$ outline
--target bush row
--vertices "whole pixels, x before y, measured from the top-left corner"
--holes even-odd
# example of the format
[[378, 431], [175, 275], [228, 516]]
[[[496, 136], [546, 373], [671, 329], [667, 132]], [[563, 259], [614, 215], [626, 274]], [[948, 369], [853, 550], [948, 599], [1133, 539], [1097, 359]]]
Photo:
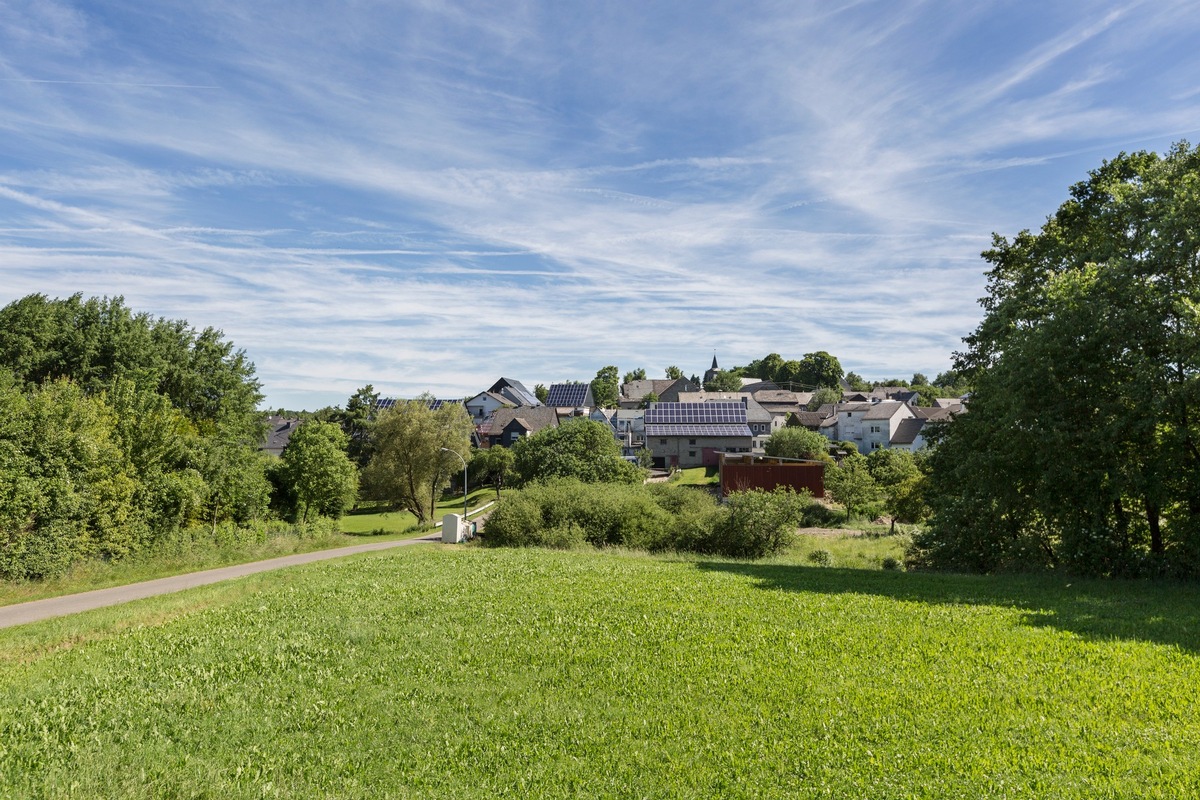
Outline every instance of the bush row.
[[733, 494], [720, 506], [708, 493], [687, 486], [611, 484], [586, 484], [571, 478], [533, 484], [509, 495], [487, 521], [485, 541], [490, 545], [568, 548], [589, 544], [595, 546], [620, 546], [651, 551], [676, 550], [751, 559], [778, 553], [791, 543], [795, 530], [813, 504], [807, 494], [797, 494], [788, 489], [771, 492], [757, 491]]

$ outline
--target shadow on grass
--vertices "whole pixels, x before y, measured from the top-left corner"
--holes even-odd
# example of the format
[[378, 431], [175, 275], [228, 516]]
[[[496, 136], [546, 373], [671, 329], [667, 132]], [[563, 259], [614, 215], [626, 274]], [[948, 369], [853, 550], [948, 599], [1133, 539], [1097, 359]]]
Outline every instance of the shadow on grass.
[[1006, 575], [990, 576], [861, 570], [793, 565], [763, 565], [734, 562], [699, 562], [699, 569], [742, 575], [755, 580], [762, 588], [828, 594], [853, 593], [921, 603], [999, 606], [1023, 611], [1023, 623], [1033, 627], [1050, 627], [1095, 640], [1118, 639], [1172, 645], [1192, 654], [1200, 653], [1200, 585], [1173, 581], [1140, 581], [1077, 579], [1060, 575]]

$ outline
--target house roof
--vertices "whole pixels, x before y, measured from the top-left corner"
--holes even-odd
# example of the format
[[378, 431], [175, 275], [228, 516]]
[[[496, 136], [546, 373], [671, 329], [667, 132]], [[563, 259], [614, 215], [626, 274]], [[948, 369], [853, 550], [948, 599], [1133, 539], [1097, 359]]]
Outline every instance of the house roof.
[[490, 398], [502, 405], [510, 405], [511, 401], [499, 394], [491, 391], [485, 391], [477, 394], [466, 401], [467, 405], [473, 403], [481, 398]]
[[918, 418], [930, 420], [944, 420], [952, 418], [953, 415], [962, 411], [962, 405], [949, 408], [927, 407], [912, 407], [914, 413]]
[[[863, 416], [863, 420], [879, 420], [890, 419], [907, 407], [905, 403], [894, 401], [882, 402], [872, 404], [868, 411]], [[904, 413], [912, 414], [911, 409]]]
[[676, 383], [676, 379], [642, 379], [627, 382], [621, 385], [621, 398], [627, 400], [640, 400], [652, 392], [659, 397]]
[[594, 405], [590, 385], [586, 383], [556, 383], [549, 387], [545, 405], [558, 408], [568, 408], [590, 407]]
[[510, 423], [516, 421], [527, 430], [534, 433], [546, 427], [556, 427], [558, 423], [557, 414], [553, 408], [545, 406], [532, 407], [528, 406], [513, 408], [499, 408], [492, 414], [488, 423], [486, 435], [495, 436], [509, 427]]
[[890, 439], [890, 443], [894, 445], [899, 445], [906, 444], [910, 445], [914, 442], [927, 422], [923, 419], [914, 417], [900, 420], [895, 432]]
[[715, 402], [660, 402], [647, 409], [645, 414], [646, 436], [735, 437], [752, 437], [747, 421], [746, 409], [741, 402], [719, 401]]
[[799, 410], [801, 411], [793, 411], [792, 414], [800, 425], [806, 428], [814, 429], [820, 427], [822, 423], [828, 416], [816, 411]]
[[261, 449], [279, 454], [286, 447], [292, 434], [302, 423], [301, 419], [272, 416], [267, 418], [268, 430], [265, 441]]
[[519, 405], [528, 406], [541, 406], [541, 402], [519, 381], [502, 377], [487, 390], [496, 393]]

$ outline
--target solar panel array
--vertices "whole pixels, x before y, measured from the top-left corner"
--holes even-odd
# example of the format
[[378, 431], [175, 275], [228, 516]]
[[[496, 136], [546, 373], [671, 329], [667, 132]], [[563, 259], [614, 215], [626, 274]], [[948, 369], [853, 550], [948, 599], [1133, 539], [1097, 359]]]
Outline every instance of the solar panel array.
[[[379, 398], [375, 404], [375, 408], [380, 411], [392, 408], [399, 402], [406, 402], [392, 398]], [[429, 402], [429, 408], [436, 411], [446, 404], [461, 404], [462, 400], [446, 400], [436, 399]]]
[[645, 419], [646, 425], [671, 425], [690, 424], [694, 425], [717, 424], [747, 424], [747, 410], [739, 401], [715, 401], [704, 403], [684, 403], [662, 402], [652, 405], [646, 410]]
[[748, 426], [746, 408], [738, 401], [716, 401], [706, 403], [684, 402], [667, 402], [654, 404], [645, 411], [645, 433], [646, 437], [667, 436], [710, 437], [749, 437], [753, 435]]
[[545, 405], [556, 408], [570, 407], [575, 408], [590, 405], [587, 400], [589, 385], [581, 383], [573, 384], [565, 383], [563, 384], [553, 384], [549, 387], [547, 399]]
[[746, 423], [732, 424], [646, 424], [645, 433], [646, 438], [657, 437], [677, 436], [698, 437], [749, 437], [754, 436]]

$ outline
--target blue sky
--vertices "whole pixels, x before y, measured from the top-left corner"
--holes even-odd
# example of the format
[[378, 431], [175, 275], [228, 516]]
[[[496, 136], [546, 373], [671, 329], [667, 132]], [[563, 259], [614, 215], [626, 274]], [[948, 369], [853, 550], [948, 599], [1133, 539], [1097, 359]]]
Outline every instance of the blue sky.
[[715, 354], [728, 367], [777, 351], [787, 358], [825, 349], [868, 379], [940, 372], [979, 320], [989, 236], [1038, 227], [1088, 170], [1123, 150], [1163, 150], [1176, 140], [1200, 138], [1200, 12], [1184, 2], [690, 2], [525, 3], [230, 1], [66, 3], [55, 0], [12, 0], [0, 5], [0, 304], [30, 293], [120, 295], [135, 309], [220, 329], [255, 362], [270, 405], [305, 409], [340, 403], [367, 382], [392, 396], [474, 394], [502, 375], [532, 384], [591, 378], [606, 363], [660, 377], [668, 364], [700, 374]]

